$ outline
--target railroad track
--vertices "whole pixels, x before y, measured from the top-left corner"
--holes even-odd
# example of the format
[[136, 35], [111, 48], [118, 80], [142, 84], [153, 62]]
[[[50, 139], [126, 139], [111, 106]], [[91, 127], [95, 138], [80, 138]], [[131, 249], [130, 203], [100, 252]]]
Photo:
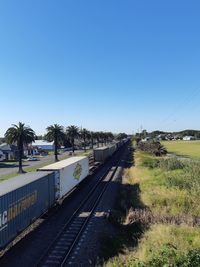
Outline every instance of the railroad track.
[[96, 208], [108, 186], [110, 181], [112, 180], [118, 167], [119, 161], [114, 160], [112, 167], [103, 174], [102, 177], [79, 206], [61, 230], [45, 252], [39, 260], [35, 266], [36, 267], [57, 267], [55, 266], [61, 267], [66, 265], [70, 257], [78, 242], [78, 241], [87, 225], [93, 215]]

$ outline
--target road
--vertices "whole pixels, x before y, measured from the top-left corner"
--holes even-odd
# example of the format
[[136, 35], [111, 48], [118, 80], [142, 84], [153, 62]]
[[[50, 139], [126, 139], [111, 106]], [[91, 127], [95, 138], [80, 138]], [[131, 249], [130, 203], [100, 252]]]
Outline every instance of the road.
[[[43, 164], [43, 163], [47, 162], [47, 163], [51, 161], [53, 162], [54, 160], [54, 155], [48, 155], [50, 156], [36, 157], [39, 159], [36, 161], [23, 161], [23, 169], [26, 170], [28, 168]], [[18, 165], [12, 165], [9, 167], [0, 167], [0, 177], [4, 175], [8, 175], [13, 173], [17, 173], [18, 169]], [[60, 155], [57, 157], [61, 160], [67, 158], [65, 157], [69, 157], [69, 152], [65, 152]], [[76, 150], [75, 153], [75, 155], [78, 155], [84, 152], [83, 150]]]

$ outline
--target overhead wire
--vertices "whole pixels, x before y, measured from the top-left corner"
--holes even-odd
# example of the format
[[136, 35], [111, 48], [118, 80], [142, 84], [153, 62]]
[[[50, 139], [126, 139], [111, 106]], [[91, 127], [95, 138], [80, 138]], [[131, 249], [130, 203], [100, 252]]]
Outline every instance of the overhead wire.
[[[180, 101], [177, 107], [173, 109], [173, 111], [169, 113], [169, 114], [166, 118], [161, 121], [161, 125], [163, 126], [163, 124], [167, 124], [172, 123], [173, 120], [174, 123], [174, 114], [177, 118], [177, 114], [181, 112], [184, 107], [185, 110], [186, 105], [188, 105], [193, 101], [194, 97], [197, 97], [200, 93], [200, 89], [198, 88], [195, 89], [191, 92], [193, 93], [190, 93], [181, 103]], [[170, 122], [167, 121], [171, 120]]]

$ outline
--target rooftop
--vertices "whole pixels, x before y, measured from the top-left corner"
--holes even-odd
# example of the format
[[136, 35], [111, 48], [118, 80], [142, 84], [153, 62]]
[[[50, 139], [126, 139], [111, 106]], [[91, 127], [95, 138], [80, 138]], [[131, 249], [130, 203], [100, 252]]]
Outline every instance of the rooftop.
[[85, 156], [77, 156], [73, 157], [63, 160], [57, 162], [43, 167], [38, 169], [39, 170], [59, 170], [68, 166], [79, 161], [88, 158]]
[[28, 172], [30, 173], [23, 174], [7, 180], [1, 182], [0, 191], [0, 197], [8, 193], [17, 189], [33, 182], [41, 178], [46, 176], [53, 172], [45, 172], [47, 173], [41, 172]]

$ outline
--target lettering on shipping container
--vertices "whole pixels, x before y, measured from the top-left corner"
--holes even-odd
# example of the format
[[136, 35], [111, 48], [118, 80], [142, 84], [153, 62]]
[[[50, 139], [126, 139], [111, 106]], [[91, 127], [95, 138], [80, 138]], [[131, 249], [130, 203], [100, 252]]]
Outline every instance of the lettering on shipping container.
[[8, 220], [7, 215], [7, 211], [3, 211], [0, 215], [0, 231], [4, 230], [3, 229], [7, 227], [7, 222]]
[[82, 171], [82, 167], [78, 162], [76, 166], [77, 167], [75, 167], [73, 175], [76, 180], [79, 180], [81, 176]]
[[9, 208], [1, 213], [0, 214], [0, 231], [1, 231], [7, 227], [9, 222], [14, 219], [15, 219], [15, 217], [19, 215], [23, 212], [25, 211], [37, 202], [37, 192], [36, 190], [30, 194], [27, 195], [13, 203], [9, 205]]

